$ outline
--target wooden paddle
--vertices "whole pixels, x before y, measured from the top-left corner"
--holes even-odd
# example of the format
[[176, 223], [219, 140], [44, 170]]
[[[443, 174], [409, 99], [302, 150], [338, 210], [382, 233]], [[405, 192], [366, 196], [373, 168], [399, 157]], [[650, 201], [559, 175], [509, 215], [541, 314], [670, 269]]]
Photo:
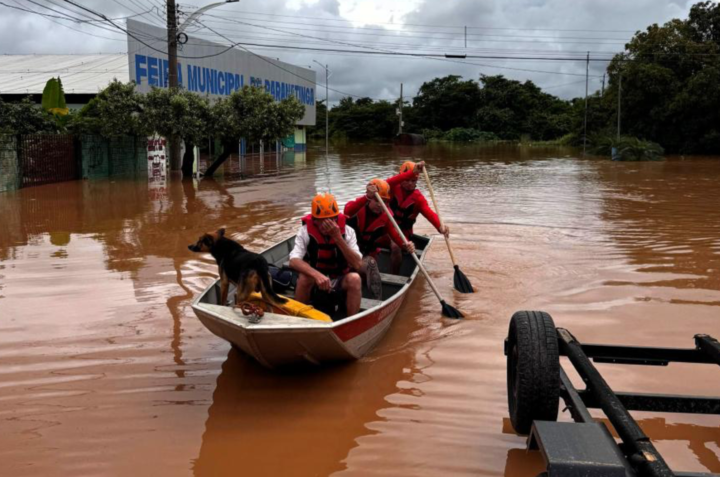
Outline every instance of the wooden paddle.
[[[434, 293], [442, 305], [442, 314], [447, 317], [457, 319], [463, 318], [464, 316], [460, 311], [449, 305], [444, 301], [428, 273], [415, 253], [411, 253], [412, 256], [419, 268], [423, 273], [431, 287]], [[397, 224], [392, 215], [377, 192], [375, 192], [375, 198], [382, 205], [383, 210], [402, 239], [404, 244], [408, 243], [402, 231]]]
[[[461, 293], [474, 293], [474, 289], [468, 279], [460, 269], [456, 262], [448, 237], [443, 234], [447, 245], [452, 263], [455, 270], [454, 275], [454, 288]], [[441, 228], [444, 227], [443, 223], [430, 180], [426, 167], [423, 167], [423, 172], [434, 206], [436, 212], [440, 221]]]

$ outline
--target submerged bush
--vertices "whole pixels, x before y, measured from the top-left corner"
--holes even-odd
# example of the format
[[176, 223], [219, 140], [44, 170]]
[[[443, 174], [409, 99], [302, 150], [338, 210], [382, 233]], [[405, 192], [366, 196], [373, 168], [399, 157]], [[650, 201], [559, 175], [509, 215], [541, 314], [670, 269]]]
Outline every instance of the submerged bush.
[[435, 129], [427, 129], [423, 130], [423, 134], [428, 140], [439, 141], [472, 143], [481, 142], [498, 141], [499, 137], [493, 133], [489, 132], [481, 131], [471, 128], [454, 128], [443, 133]]
[[598, 155], [611, 156], [613, 160], [624, 161], [642, 161], [663, 160], [664, 149], [658, 144], [651, 141], [641, 139], [634, 137], [625, 136], [617, 137], [604, 135], [588, 138], [591, 145], [591, 152]]

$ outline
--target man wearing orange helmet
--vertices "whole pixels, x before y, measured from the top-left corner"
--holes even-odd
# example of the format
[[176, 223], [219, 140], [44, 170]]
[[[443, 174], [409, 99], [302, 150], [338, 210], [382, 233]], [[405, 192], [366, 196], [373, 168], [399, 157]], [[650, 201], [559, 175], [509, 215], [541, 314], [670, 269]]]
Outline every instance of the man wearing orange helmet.
[[348, 217], [347, 224], [355, 230], [358, 240], [359, 248], [363, 256], [363, 264], [360, 270], [360, 274], [364, 279], [369, 289], [373, 294], [375, 299], [382, 299], [382, 285], [376, 259], [381, 247], [390, 247], [390, 240], [409, 253], [415, 253], [414, 245], [410, 242], [404, 246], [402, 239], [390, 222], [388, 217], [383, 212], [382, 206], [375, 196], [376, 192], [387, 205], [390, 200], [390, 186], [386, 181], [379, 179], [374, 179], [367, 185], [366, 194], [353, 201], [347, 203], [344, 209], [344, 214]]
[[[410, 241], [413, 233], [413, 228], [418, 215], [422, 215], [442, 234], [448, 237], [450, 229], [446, 226], [441, 226], [440, 220], [436, 213], [431, 209], [425, 197], [417, 188], [417, 181], [425, 165], [424, 161], [418, 162], [407, 161], [401, 166], [399, 175], [386, 179], [392, 191], [392, 199], [390, 203], [390, 208], [398, 224], [406, 238]], [[400, 248], [391, 243], [392, 252], [391, 257], [393, 272], [398, 273], [402, 260], [402, 252]]]
[[336, 200], [331, 194], [319, 194], [312, 200], [312, 212], [301, 220], [303, 224], [296, 237], [294, 248], [290, 254], [289, 266], [299, 273], [295, 289], [295, 299], [304, 303], [310, 303], [314, 293], [332, 294], [345, 293], [347, 317], [359, 312], [361, 297], [361, 279], [359, 274], [350, 270], [360, 270], [362, 263], [362, 256], [358, 247], [356, 235], [352, 227], [346, 227], [346, 216], [340, 213]]

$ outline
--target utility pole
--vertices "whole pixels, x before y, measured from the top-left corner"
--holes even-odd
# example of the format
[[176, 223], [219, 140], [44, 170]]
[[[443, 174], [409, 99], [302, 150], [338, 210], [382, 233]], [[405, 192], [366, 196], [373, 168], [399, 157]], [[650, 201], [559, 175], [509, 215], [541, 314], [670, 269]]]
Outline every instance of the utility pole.
[[586, 153], [587, 137], [587, 131], [588, 109], [588, 98], [589, 76], [589, 52], [587, 53], [586, 68], [586, 80], [585, 103], [585, 109], [584, 126], [583, 149], [583, 157]]
[[467, 26], [465, 26], [464, 29], [464, 36], [465, 44], [465, 48], [467, 48]]
[[329, 102], [329, 68], [327, 64], [325, 65], [326, 75], [326, 149], [325, 153], [326, 157], [326, 167], [329, 154], [329, 107], [330, 109]]
[[605, 85], [606, 74], [604, 72], [603, 76], [602, 85], [601, 96], [604, 97], [604, 93]]
[[[168, 73], [168, 87], [172, 90], [177, 90], [179, 86], [178, 81], [177, 58], [177, 13], [175, 0], [167, 0], [166, 6], [167, 8], [167, 44], [169, 68]], [[181, 170], [180, 146], [179, 142], [180, 138], [175, 135], [170, 138], [170, 148], [169, 150], [171, 171], [177, 171]]]
[[617, 113], [618, 117], [617, 130], [617, 135], [618, 139], [620, 138], [621, 130], [621, 103], [622, 81], [622, 75], [620, 70], [619, 74], [618, 97]]
[[324, 68], [326, 72], [326, 149], [325, 153], [326, 157], [326, 166], [327, 164], [327, 158], [329, 154], [329, 93], [329, 68], [328, 64], [324, 65], [314, 59], [313, 61], [317, 64]]
[[399, 124], [398, 135], [401, 135], [403, 131], [403, 85], [401, 82], [400, 89], [400, 94], [399, 111], [398, 116], [399, 114]]

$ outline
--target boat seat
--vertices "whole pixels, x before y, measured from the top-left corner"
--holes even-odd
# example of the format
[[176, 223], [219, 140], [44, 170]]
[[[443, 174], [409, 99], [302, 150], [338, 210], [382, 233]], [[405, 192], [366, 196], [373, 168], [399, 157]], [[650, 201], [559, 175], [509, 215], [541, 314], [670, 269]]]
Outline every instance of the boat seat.
[[[381, 279], [383, 283], [398, 285], [403, 286], [408, 283], [411, 277], [390, 274], [380, 273]], [[285, 262], [281, 265], [286, 268], [289, 268], [289, 262]]]
[[377, 300], [366, 298], [362, 298], [361, 300], [360, 309], [363, 310], [367, 310], [375, 307], [383, 303], [382, 302], [381, 300]]
[[408, 283], [411, 277], [390, 274], [380, 273], [381, 279], [383, 283], [396, 285], [403, 286]]
[[[380, 248], [380, 252], [383, 253], [385, 253], [389, 255], [391, 252], [391, 250], [387, 248]], [[424, 251], [425, 250], [416, 249], [415, 253], [418, 257], [419, 259]]]

